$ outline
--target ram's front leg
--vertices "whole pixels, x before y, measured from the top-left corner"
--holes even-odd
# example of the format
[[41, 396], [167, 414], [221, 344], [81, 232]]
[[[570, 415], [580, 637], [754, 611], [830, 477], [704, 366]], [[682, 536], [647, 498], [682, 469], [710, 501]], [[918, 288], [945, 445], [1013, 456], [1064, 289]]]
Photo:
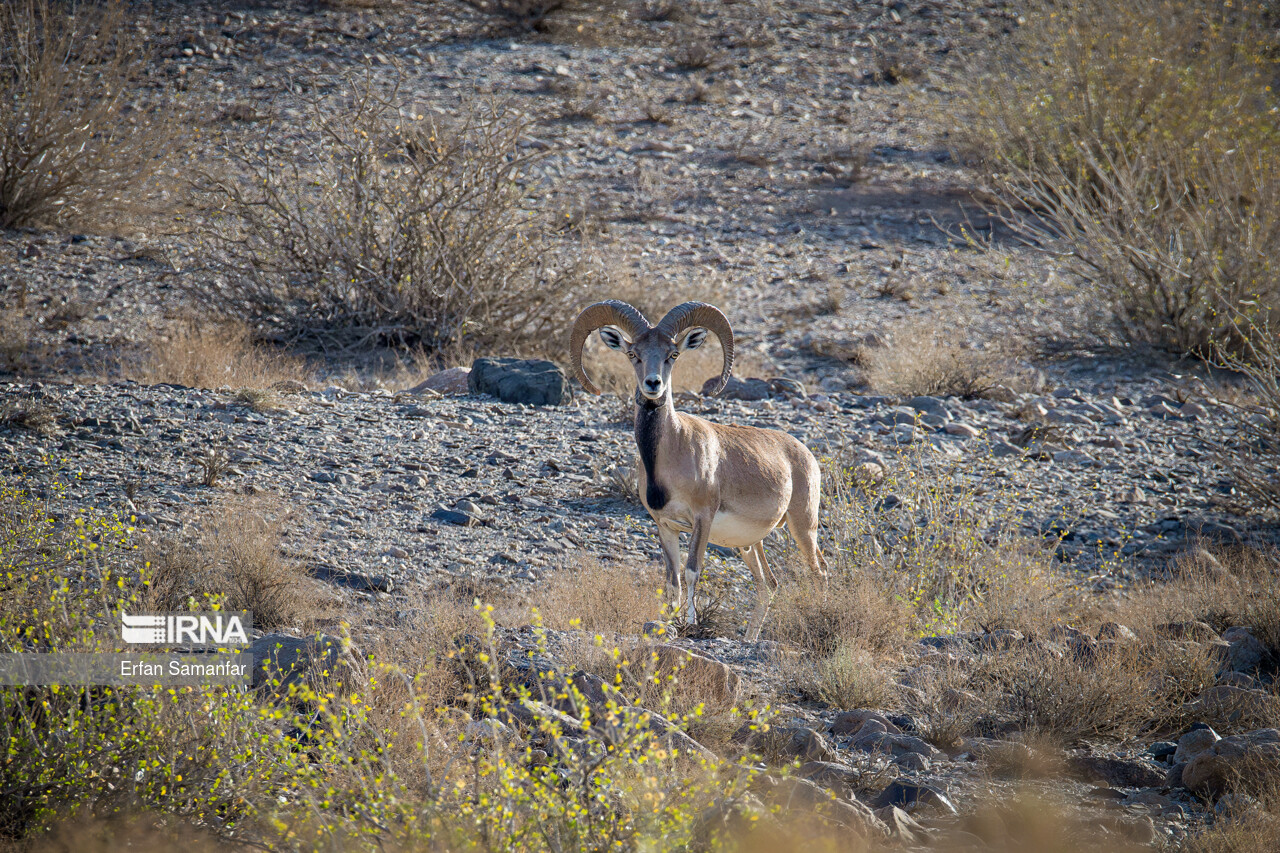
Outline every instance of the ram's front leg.
[[712, 519], [715, 515], [711, 514], [704, 517], [695, 518], [691, 534], [684, 576], [686, 601], [685, 608], [685, 623], [691, 626], [696, 624], [695, 594], [697, 585], [704, 566], [705, 553], [709, 538]]
[[680, 550], [679, 533], [658, 522], [657, 533], [662, 551], [665, 573], [665, 592], [670, 608], [671, 614], [678, 612], [681, 602], [680, 564], [681, 560]]

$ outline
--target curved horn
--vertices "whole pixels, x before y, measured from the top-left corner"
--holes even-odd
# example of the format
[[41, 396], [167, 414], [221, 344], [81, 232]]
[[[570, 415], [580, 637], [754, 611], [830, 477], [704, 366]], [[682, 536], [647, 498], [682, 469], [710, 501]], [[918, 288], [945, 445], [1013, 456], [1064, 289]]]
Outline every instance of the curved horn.
[[719, 383], [712, 394], [716, 395], [723, 391], [731, 374], [734, 360], [734, 343], [732, 329], [726, 316], [716, 307], [703, 302], [686, 302], [671, 309], [662, 319], [656, 328], [674, 339], [685, 329], [696, 326], [703, 327], [714, 333], [721, 343], [723, 354], [723, 365]]
[[582, 365], [582, 349], [587, 338], [593, 331], [607, 325], [619, 325], [634, 339], [650, 329], [650, 325], [645, 317], [635, 307], [616, 299], [592, 304], [583, 309], [575, 321], [570, 336], [570, 350], [573, 369], [582, 386], [590, 393], [598, 395], [602, 392], [588, 377]]

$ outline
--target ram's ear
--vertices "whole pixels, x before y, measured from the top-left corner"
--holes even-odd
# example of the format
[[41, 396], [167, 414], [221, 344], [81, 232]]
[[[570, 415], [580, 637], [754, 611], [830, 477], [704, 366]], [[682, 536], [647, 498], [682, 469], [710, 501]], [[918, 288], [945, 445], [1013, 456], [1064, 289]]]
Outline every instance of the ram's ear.
[[621, 351], [626, 349], [632, 342], [626, 335], [624, 331], [618, 327], [610, 325], [600, 327], [599, 334], [599, 338], [605, 345], [611, 349]]
[[706, 341], [708, 333], [708, 329], [701, 327], [693, 327], [687, 331], [680, 341], [678, 346], [680, 351], [696, 349], [702, 346]]

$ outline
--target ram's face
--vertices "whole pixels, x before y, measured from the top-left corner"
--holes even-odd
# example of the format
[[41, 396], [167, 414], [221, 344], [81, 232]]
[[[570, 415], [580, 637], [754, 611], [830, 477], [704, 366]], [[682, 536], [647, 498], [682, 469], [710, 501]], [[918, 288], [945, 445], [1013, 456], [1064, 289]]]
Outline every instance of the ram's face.
[[633, 340], [629, 338], [624, 330], [616, 326], [603, 326], [599, 332], [600, 338], [605, 345], [626, 355], [631, 362], [636, 375], [637, 388], [640, 394], [648, 400], [657, 401], [669, 393], [671, 386], [671, 373], [676, 360], [682, 352], [700, 347], [706, 341], [707, 329], [696, 327], [685, 330], [676, 340], [655, 329], [650, 329]]

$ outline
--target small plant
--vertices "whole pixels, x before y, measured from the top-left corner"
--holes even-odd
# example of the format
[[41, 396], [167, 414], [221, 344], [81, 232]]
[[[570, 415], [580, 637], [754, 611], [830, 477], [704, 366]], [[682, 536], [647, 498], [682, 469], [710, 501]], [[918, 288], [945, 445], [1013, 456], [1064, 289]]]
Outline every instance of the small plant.
[[860, 347], [854, 351], [863, 371], [863, 379], [875, 393], [902, 396], [938, 396], [981, 397], [997, 385], [1013, 381], [1009, 358], [1016, 354], [1012, 347], [1004, 346], [981, 350], [966, 348], [938, 324], [914, 323], [895, 329], [884, 347]]
[[210, 447], [194, 456], [193, 460], [199, 469], [199, 481], [204, 487], [215, 488], [221, 476], [230, 468], [230, 458], [227, 452], [222, 447]]

